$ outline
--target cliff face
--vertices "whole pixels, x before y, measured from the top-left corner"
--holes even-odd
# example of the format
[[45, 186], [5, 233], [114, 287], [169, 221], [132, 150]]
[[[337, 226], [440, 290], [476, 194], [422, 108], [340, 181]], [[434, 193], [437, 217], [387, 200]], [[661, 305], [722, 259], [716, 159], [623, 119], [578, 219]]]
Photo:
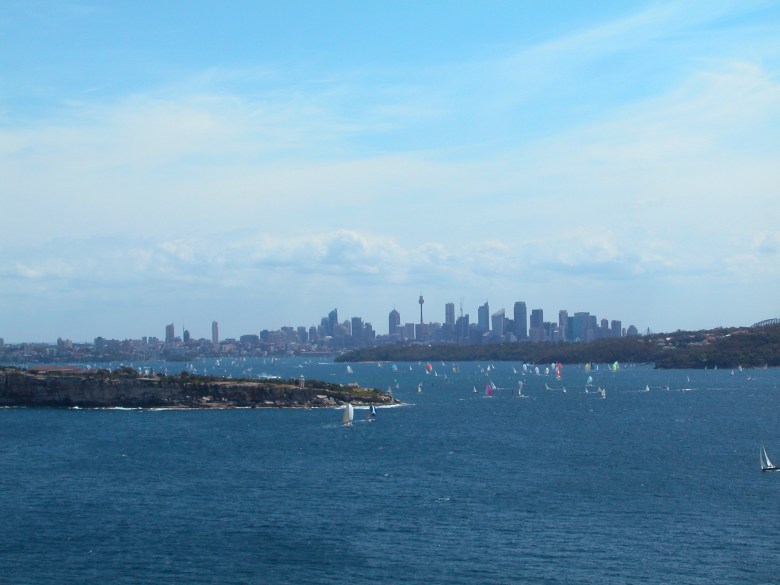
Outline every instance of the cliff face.
[[195, 408], [280, 407], [312, 407], [335, 406], [349, 402], [355, 405], [390, 404], [395, 402], [392, 397], [377, 390], [345, 387], [308, 380], [304, 389], [292, 382], [237, 380], [226, 380], [213, 378], [167, 377], [140, 377], [104, 372], [39, 372], [9, 368], [0, 369], [0, 406], [66, 407]]

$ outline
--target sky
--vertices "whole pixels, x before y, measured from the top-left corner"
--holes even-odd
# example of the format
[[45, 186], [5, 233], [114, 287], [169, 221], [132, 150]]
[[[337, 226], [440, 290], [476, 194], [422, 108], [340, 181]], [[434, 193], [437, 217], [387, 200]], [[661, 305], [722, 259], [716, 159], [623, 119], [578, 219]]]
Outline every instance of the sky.
[[751, 0], [699, 2], [461, 1], [177, 1], [5, 0], [0, 18], [0, 337], [7, 342], [163, 337], [166, 323], [208, 339], [215, 319], [224, 338], [286, 326], [315, 325], [335, 307], [341, 321], [357, 315], [387, 334], [389, 312], [396, 308], [403, 322], [419, 321], [418, 297], [424, 295], [424, 321], [442, 322], [447, 301], [476, 321], [477, 307], [488, 301], [492, 313], [520, 301], [556, 322], [559, 310], [582, 311], [654, 332], [744, 326], [780, 315], [780, 2]]

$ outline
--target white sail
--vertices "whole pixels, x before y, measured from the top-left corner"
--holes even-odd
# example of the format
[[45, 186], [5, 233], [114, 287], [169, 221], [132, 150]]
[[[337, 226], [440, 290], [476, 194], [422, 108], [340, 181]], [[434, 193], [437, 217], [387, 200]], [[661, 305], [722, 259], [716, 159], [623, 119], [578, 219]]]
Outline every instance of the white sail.
[[771, 469], [775, 467], [769, 459], [764, 446], [762, 445], [760, 454], [761, 462], [761, 466], [762, 470]]
[[343, 424], [347, 426], [351, 425], [353, 418], [353, 407], [349, 402], [345, 407], [342, 419]]
[[347, 365], [346, 369], [347, 373], [352, 374], [353, 372], [353, 368], [352, 370], [351, 366]]

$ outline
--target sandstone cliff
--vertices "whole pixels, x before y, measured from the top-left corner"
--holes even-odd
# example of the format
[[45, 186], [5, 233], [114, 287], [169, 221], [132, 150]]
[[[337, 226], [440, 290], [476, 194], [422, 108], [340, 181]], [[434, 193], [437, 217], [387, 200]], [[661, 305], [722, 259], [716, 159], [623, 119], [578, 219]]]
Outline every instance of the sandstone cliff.
[[116, 407], [141, 408], [225, 408], [252, 407], [322, 407], [342, 405], [349, 402], [355, 405], [383, 405], [397, 403], [391, 396], [375, 389], [359, 388], [316, 381], [306, 381], [302, 389], [297, 380], [232, 380], [212, 377], [192, 376], [184, 372], [178, 376], [142, 377], [132, 369], [126, 368], [110, 372], [106, 370], [90, 371], [71, 368], [42, 368], [29, 370], [0, 367], [0, 406], [59, 407], [81, 407], [85, 408]]

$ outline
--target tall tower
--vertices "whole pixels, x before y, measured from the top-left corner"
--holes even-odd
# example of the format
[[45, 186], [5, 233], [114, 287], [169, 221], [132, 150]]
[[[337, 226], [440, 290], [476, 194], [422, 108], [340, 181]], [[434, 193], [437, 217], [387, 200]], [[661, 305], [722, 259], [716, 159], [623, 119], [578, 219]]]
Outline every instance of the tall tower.
[[420, 325], [424, 325], [423, 316], [423, 308], [424, 300], [422, 294], [421, 294], [419, 298], [420, 312]]
[[213, 320], [212, 325], [212, 343], [217, 344], [219, 343], [219, 337], [218, 322]]

